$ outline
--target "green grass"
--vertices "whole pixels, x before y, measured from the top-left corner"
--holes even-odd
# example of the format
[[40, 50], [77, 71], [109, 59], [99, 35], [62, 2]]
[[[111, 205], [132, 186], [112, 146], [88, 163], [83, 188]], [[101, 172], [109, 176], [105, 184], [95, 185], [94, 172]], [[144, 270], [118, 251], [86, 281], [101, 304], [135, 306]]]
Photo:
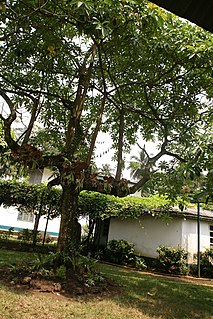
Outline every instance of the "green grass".
[[[103, 264], [99, 264], [100, 270], [104, 276], [108, 277], [122, 286], [119, 294], [100, 296], [97, 295], [89, 297], [67, 298], [60, 296], [27, 292], [18, 291], [0, 284], [0, 319], [68, 319], [72, 318], [93, 319], [133, 319], [137, 318], [148, 319], [192, 319], [196, 318], [209, 319], [213, 319], [213, 287], [185, 282], [180, 279], [157, 276]], [[7, 264], [11, 264], [25, 258], [33, 258], [33, 254], [0, 250], [0, 260]]]
[[191, 318], [204, 318], [208, 319], [213, 318], [213, 286], [207, 286], [197, 285], [197, 283], [192, 283], [181, 281], [181, 279], [155, 276], [150, 275], [133, 271], [126, 270], [122, 268], [105, 265], [101, 265], [102, 273], [106, 276], [108, 276], [117, 282], [126, 287], [121, 295], [115, 298], [117, 303], [125, 307], [129, 307], [129, 305], [135, 309], [137, 309], [151, 318], [178, 318], [182, 319]]
[[13, 265], [23, 260], [29, 261], [33, 259], [34, 257], [35, 259], [37, 255], [36, 253], [28, 252], [22, 252], [16, 251], [4, 250], [0, 249], [0, 267], [4, 266], [8, 266]]

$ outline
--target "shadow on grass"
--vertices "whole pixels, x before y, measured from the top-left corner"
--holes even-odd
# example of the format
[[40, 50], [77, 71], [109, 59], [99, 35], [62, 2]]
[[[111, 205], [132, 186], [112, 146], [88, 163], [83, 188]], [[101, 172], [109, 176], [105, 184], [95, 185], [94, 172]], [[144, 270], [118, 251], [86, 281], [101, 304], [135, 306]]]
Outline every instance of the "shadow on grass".
[[[194, 318], [213, 319], [213, 287], [201, 286], [201, 285], [185, 282], [180, 278], [169, 278], [161, 276], [156, 276], [104, 264], [99, 264], [100, 270], [103, 275], [121, 286], [119, 290], [115, 285], [115, 289], [105, 294], [101, 294], [101, 298], [110, 300], [123, 309], [135, 309], [145, 316], [149, 316], [149, 318], [178, 319], [190, 319]], [[36, 255], [27, 253], [17, 253], [6, 251], [0, 251], [0, 264], [5, 265], [16, 262], [21, 259], [32, 258]], [[5, 290], [5, 298], [7, 298], [7, 291], [14, 295], [29, 295], [32, 291], [25, 289], [15, 287], [17, 286], [7, 285], [1, 280], [1, 289]], [[79, 297], [87, 301], [100, 298], [100, 294], [98, 293]]]
[[213, 318], [213, 287], [202, 286], [188, 282], [184, 282], [175, 278], [169, 278], [149, 275], [130, 270], [126, 270], [121, 268], [107, 265], [100, 265], [100, 268], [103, 274], [115, 281], [124, 287], [122, 294], [112, 298], [121, 306], [135, 308], [139, 310], [144, 314], [158, 318], [178, 319], [199, 318], [208, 319]]

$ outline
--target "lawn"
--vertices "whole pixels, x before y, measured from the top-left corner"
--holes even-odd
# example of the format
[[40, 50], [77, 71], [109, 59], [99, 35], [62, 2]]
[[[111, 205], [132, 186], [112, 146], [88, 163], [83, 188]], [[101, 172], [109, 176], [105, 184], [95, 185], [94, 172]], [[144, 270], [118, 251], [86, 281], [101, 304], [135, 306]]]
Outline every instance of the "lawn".
[[[158, 319], [187, 319], [192, 318], [213, 319], [213, 287], [200, 285], [199, 282], [191, 283], [183, 281], [177, 278], [169, 278], [162, 276], [157, 276], [113, 266], [100, 264], [100, 270], [103, 275], [110, 278], [121, 286], [119, 294], [107, 295], [99, 295], [84, 297], [68, 298], [55, 294], [33, 293], [30, 291], [18, 291], [0, 284], [0, 319], [29, 319], [33, 318], [42, 319], [66, 319], [70, 318], [97, 319], [130, 319], [140, 318], [149, 319], [153, 318]], [[34, 258], [32, 254], [12, 252], [7, 252], [0, 250], [0, 261], [6, 265], [12, 263], [14, 259]]]

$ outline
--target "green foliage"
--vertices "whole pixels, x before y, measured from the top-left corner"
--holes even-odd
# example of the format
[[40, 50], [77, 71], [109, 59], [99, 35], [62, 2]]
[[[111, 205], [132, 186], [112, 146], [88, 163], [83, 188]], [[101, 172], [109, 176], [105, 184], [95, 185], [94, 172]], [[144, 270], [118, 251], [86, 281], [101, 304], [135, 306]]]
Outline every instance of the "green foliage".
[[[124, 183], [102, 183], [91, 183], [91, 176], [87, 170], [91, 162], [98, 131], [103, 130], [111, 135], [115, 156], [121, 166], [124, 159], [121, 151], [129, 151], [139, 135], [147, 142], [158, 141], [157, 151], [154, 157], [147, 155], [140, 188], [153, 178], [157, 180], [156, 171], [161, 170], [159, 159], [166, 154], [175, 159], [169, 163], [169, 168], [164, 176], [175, 176], [168, 171], [176, 171], [177, 162], [188, 163], [187, 172], [201, 172], [208, 164], [211, 151], [203, 145], [210, 145], [212, 82], [212, 54], [213, 42], [210, 34], [152, 6], [147, 1], [131, 0], [119, 0], [58, 1], [60, 0], [41, 2], [27, 0], [11, 2], [6, 11], [0, 12], [0, 41], [0, 94], [6, 106], [6, 110], [0, 116], [3, 121], [6, 143], [10, 150], [5, 167], [10, 167], [10, 160], [16, 161], [21, 167], [42, 168], [49, 166], [56, 168], [59, 176], [57, 182], [70, 191], [70, 196], [63, 196], [62, 214], [67, 220], [71, 215], [74, 220], [77, 214], [73, 190], [79, 192], [83, 189], [93, 189], [122, 196], [129, 193], [129, 187]], [[114, 203], [107, 200], [107, 208], [117, 217], [123, 204], [123, 216], [137, 216], [143, 205], [131, 205], [121, 202]], [[177, 188], [184, 184], [185, 178], [183, 174], [179, 174], [170, 187], [165, 178], [161, 178], [161, 192], [177, 194]], [[30, 119], [21, 136], [13, 137], [11, 133], [11, 126], [25, 121], [26, 112]], [[202, 150], [198, 158], [195, 151], [198, 145]], [[108, 210], [101, 211], [102, 219], [108, 214]], [[67, 207], [75, 207], [71, 213]], [[68, 227], [72, 228], [73, 223], [68, 223]], [[195, 167], [199, 158], [200, 164]], [[84, 165], [78, 167], [79, 162]], [[107, 199], [101, 199], [102, 203]]]
[[110, 260], [116, 263], [121, 264], [133, 264], [134, 258], [134, 244], [132, 243], [130, 243], [124, 240], [110, 240], [108, 244], [108, 251]]
[[[23, 241], [26, 242], [32, 242], [33, 240], [34, 234], [34, 230], [24, 229], [18, 233], [18, 239]], [[39, 231], [37, 231], [36, 236], [36, 242], [41, 243], [43, 241], [44, 235], [44, 234]], [[51, 236], [47, 234], [45, 238], [45, 243], [52, 243], [54, 240]]]
[[0, 121], [0, 147], [1, 149], [6, 146], [6, 143], [4, 137], [3, 123], [1, 119]]
[[46, 215], [48, 212], [51, 205], [51, 212], [50, 217], [55, 217], [59, 215], [60, 204], [61, 194], [61, 189], [51, 188], [48, 187], [44, 184], [33, 184], [26, 182], [22, 182], [15, 180], [0, 180], [0, 203], [7, 207], [8, 206], [16, 206], [21, 211], [24, 209], [38, 213], [41, 209], [41, 215]]
[[77, 276], [78, 280], [90, 286], [95, 285], [95, 284], [103, 279], [100, 275], [97, 270], [97, 260], [96, 260], [89, 255], [86, 256], [82, 255], [77, 251], [73, 249], [72, 248], [72, 253], [66, 254], [68, 253], [62, 252], [54, 254], [51, 254], [51, 261], [50, 265], [55, 273], [59, 275], [62, 271], [63, 276], [64, 274], [64, 269], [66, 269], [66, 278], [69, 278], [71, 276]]
[[62, 280], [66, 280], [66, 269], [64, 265], [62, 265], [56, 269], [55, 273], [56, 277], [60, 278]]
[[148, 212], [154, 216], [158, 216], [161, 217], [167, 213], [169, 209], [171, 209], [175, 202], [172, 202], [164, 196], [155, 195], [148, 197], [134, 197], [136, 196], [120, 198], [114, 196], [102, 194], [95, 192], [90, 192], [84, 191], [80, 193], [79, 202], [79, 215], [88, 215], [92, 218], [102, 218], [102, 219], [110, 217], [133, 218], [137, 218], [143, 214]]
[[146, 153], [145, 154], [144, 150], [140, 150], [139, 156], [131, 156], [131, 160], [128, 168], [130, 169], [130, 175], [133, 179], [138, 180], [142, 178], [143, 176], [144, 169], [148, 161], [148, 159]]
[[[62, 4], [57, 0], [53, 7], [51, 2], [44, 3], [38, 10], [37, 4], [27, 0], [21, 3], [13, 2], [6, 13], [1, 11], [1, 18], [4, 23], [0, 29], [2, 42], [1, 51], [1, 85], [2, 95], [10, 92], [14, 110], [17, 116], [26, 109], [32, 116], [34, 128], [28, 141], [42, 152], [42, 156], [64, 154], [64, 147], [68, 147], [66, 134], [69, 120], [73, 111], [73, 101], [76, 101], [76, 88], [80, 82], [83, 69], [85, 80], [83, 99], [79, 102], [82, 107], [78, 127], [73, 127], [76, 131], [76, 137], [71, 141], [70, 150], [65, 153], [73, 155], [68, 160], [72, 161], [75, 157], [85, 159], [87, 155], [92, 136], [92, 126], [98, 118], [102, 98], [106, 89], [107, 97], [104, 112], [104, 122], [100, 129], [111, 133], [116, 154], [118, 146], [117, 140], [119, 128], [118, 121], [122, 107], [125, 112], [122, 147], [127, 150], [136, 142], [138, 132], [146, 142], [159, 139], [159, 151], [164, 140], [169, 141], [167, 151], [185, 157], [187, 161], [193, 159], [192, 152], [197, 141], [203, 136], [202, 144], [205, 145], [206, 131], [209, 126], [209, 107], [208, 102], [212, 96], [212, 76], [211, 72], [212, 38], [210, 34], [152, 6], [145, 1], [76, 1]], [[41, 106], [34, 117], [36, 98]], [[35, 126], [37, 122], [42, 123], [42, 130]], [[53, 166], [59, 166], [59, 162], [54, 158]], [[90, 73], [86, 68], [92, 60]], [[93, 43], [96, 50], [91, 54]], [[206, 104], [200, 97], [205, 96]], [[26, 15], [30, 19], [23, 19]], [[25, 135], [30, 132], [26, 130]]]
[[[24, 229], [18, 233], [18, 239], [23, 240], [25, 242], [29, 242], [33, 241], [34, 231], [35, 230]], [[43, 241], [42, 240], [42, 236], [40, 232], [38, 230], [36, 236], [36, 241], [39, 242]]]
[[[53, 243], [54, 241], [53, 237], [52, 237], [48, 234], [46, 234], [45, 241], [47, 243]], [[43, 238], [42, 239], [43, 241]]]
[[115, 263], [119, 264], [128, 265], [132, 267], [134, 267], [140, 270], [148, 268], [147, 267], [144, 258], [140, 256], [135, 255], [135, 253], [134, 244], [126, 241], [124, 240], [113, 240], [109, 241], [108, 246], [106, 250], [101, 257], [102, 258]]
[[201, 272], [202, 276], [213, 278], [213, 247], [209, 247], [211, 248], [207, 249], [202, 253], [201, 254]]
[[24, 229], [18, 233], [18, 239], [22, 240], [27, 242], [32, 241], [33, 237], [33, 233], [32, 230], [26, 229]]
[[148, 267], [147, 266], [143, 257], [141, 256], [134, 256], [134, 264], [133, 264], [135, 268], [139, 269], [140, 270], [144, 270]]
[[9, 231], [0, 232], [0, 240], [7, 240], [12, 236], [14, 231], [14, 227], [11, 227], [7, 230]]
[[174, 274], [187, 274], [188, 272], [187, 261], [187, 257], [188, 253], [182, 248], [178, 247], [178, 248], [171, 247], [160, 245], [157, 249], [158, 254], [159, 252], [159, 260], [163, 271]]

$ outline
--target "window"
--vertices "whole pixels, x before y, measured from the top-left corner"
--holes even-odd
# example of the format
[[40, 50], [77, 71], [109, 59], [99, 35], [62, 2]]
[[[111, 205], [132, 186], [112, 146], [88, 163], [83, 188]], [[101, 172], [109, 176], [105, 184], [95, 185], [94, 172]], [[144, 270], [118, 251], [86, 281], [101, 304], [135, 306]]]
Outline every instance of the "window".
[[18, 215], [17, 220], [20, 221], [30, 222], [33, 223], [34, 221], [34, 214], [31, 212], [19, 212]]
[[213, 225], [210, 225], [210, 246], [213, 246]]

